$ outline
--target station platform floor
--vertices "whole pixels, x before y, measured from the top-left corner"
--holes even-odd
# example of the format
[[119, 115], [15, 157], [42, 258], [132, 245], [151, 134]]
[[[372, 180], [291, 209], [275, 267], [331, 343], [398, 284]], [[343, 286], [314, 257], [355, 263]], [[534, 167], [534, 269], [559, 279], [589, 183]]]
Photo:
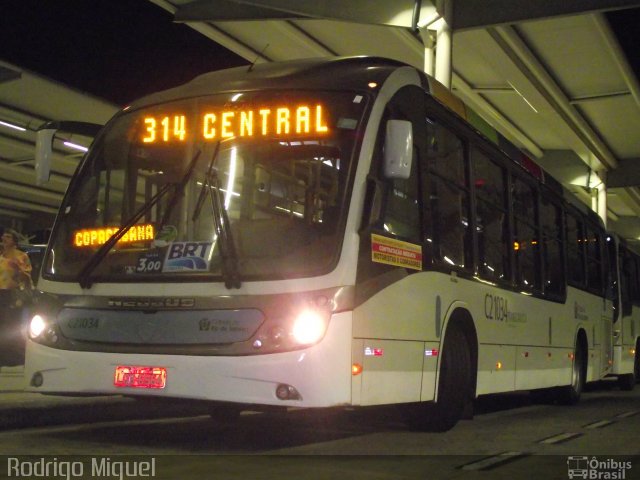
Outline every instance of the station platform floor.
[[114, 406], [126, 404], [132, 400], [117, 396], [105, 397], [72, 397], [54, 396], [24, 391], [24, 365], [8, 367], [0, 367], [0, 429], [21, 428], [49, 424], [76, 423], [82, 416], [89, 418], [91, 413], [113, 409]]

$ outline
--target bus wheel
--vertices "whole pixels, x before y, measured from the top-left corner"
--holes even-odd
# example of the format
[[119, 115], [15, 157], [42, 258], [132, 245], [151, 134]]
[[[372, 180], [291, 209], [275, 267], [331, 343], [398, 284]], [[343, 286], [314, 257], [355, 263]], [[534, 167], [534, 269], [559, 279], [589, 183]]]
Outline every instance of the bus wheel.
[[467, 403], [471, 401], [471, 359], [469, 345], [463, 332], [458, 328], [452, 328], [447, 334], [443, 350], [439, 376], [437, 401], [433, 402], [414, 404], [406, 407], [405, 411], [407, 423], [411, 429], [420, 431], [443, 432], [451, 429], [462, 418]]
[[559, 388], [556, 398], [559, 403], [566, 405], [572, 405], [578, 403], [586, 382], [587, 362], [587, 352], [582, 341], [578, 338], [576, 345], [572, 373], [572, 380], [570, 385]]
[[618, 376], [618, 385], [620, 389], [625, 391], [629, 391], [633, 390], [638, 379], [640, 374], [640, 356], [638, 352], [638, 345], [636, 345], [635, 353], [634, 358], [634, 368], [633, 373]]

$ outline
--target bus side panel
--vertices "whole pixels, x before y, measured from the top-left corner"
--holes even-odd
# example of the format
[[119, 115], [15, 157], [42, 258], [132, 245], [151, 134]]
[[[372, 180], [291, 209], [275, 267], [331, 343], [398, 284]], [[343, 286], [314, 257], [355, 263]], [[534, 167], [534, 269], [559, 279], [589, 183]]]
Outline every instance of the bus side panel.
[[572, 356], [573, 348], [559, 348], [524, 346], [517, 347], [516, 358], [516, 377], [515, 390], [525, 390], [561, 386], [570, 384], [572, 377]]
[[[364, 362], [376, 371], [375, 381], [369, 381], [366, 367], [362, 381], [363, 405], [384, 397], [387, 401], [410, 401], [416, 388], [411, 382], [421, 382], [421, 401], [433, 400], [437, 382], [437, 358], [427, 358], [425, 351], [447, 349], [443, 335], [450, 323], [455, 310], [465, 309], [473, 320], [478, 340], [477, 394], [493, 393], [567, 385], [571, 383], [573, 355], [578, 328], [586, 332], [589, 349], [588, 380], [593, 381], [604, 376], [601, 350], [606, 347], [602, 340], [611, 321], [611, 304], [596, 295], [570, 288], [566, 303], [554, 302], [443, 273], [426, 271], [409, 275], [377, 292], [354, 310], [354, 339], [368, 339], [358, 346], [362, 349], [384, 344], [376, 341], [393, 340], [407, 345], [387, 348], [384, 355], [399, 355], [398, 359], [372, 357]], [[398, 367], [404, 368], [402, 375], [406, 395], [396, 394], [392, 399], [387, 390], [398, 388], [390, 371]], [[413, 369], [423, 364], [423, 373], [419, 380], [412, 375]], [[417, 341], [415, 348], [408, 346]]]
[[352, 379], [351, 386], [352, 390], [351, 399], [352, 405], [358, 406], [362, 404], [362, 383], [363, 375], [353, 372], [354, 366], [362, 366], [364, 362], [364, 339], [352, 339]]
[[631, 373], [633, 370], [633, 357], [629, 356], [629, 351], [631, 347], [627, 347], [622, 345], [615, 345], [614, 348], [614, 365], [611, 373], [618, 375]]
[[431, 401], [435, 399], [438, 362], [440, 350], [440, 342], [425, 342], [425, 353], [423, 370], [421, 394], [420, 401]]
[[[586, 335], [588, 347], [588, 364], [586, 380], [590, 382], [600, 380], [611, 371], [613, 359], [612, 340], [613, 305], [611, 301], [605, 300], [600, 296], [571, 287], [567, 288], [567, 298], [561, 315], [552, 317], [550, 321], [550, 344], [556, 347], [570, 347], [572, 353], [575, 349], [578, 333], [581, 329]], [[564, 384], [569, 384], [571, 380], [571, 373], [569, 379]]]
[[599, 380], [602, 378], [601, 374], [600, 365], [602, 356], [599, 348], [589, 348], [589, 358], [587, 372], [587, 382], [590, 382]]
[[478, 367], [478, 382], [477, 395], [495, 392], [513, 391], [515, 388], [515, 383], [516, 347], [500, 345], [481, 345], [479, 350]]
[[620, 332], [616, 339], [614, 347], [614, 368], [612, 373], [619, 374], [626, 374], [633, 373], [634, 369], [634, 362], [635, 350], [640, 332], [640, 308], [633, 305], [631, 315], [622, 317], [618, 320]]
[[420, 400], [420, 390], [422, 374], [422, 360], [424, 349], [424, 342], [371, 339], [363, 339], [364, 350], [363, 369], [361, 384], [361, 405], [373, 405], [416, 402]]
[[438, 288], [436, 282], [441, 279], [441, 274], [430, 272], [422, 272], [407, 276], [377, 292], [354, 310], [353, 326], [354, 338], [375, 338], [384, 339], [415, 340], [436, 339], [435, 321], [436, 303], [436, 293], [443, 288]]
[[[434, 325], [435, 295], [429, 293], [429, 278], [433, 278], [431, 274], [425, 272], [408, 276], [386, 287], [369, 298], [354, 310], [354, 362], [362, 357], [363, 372], [360, 380], [354, 380], [361, 383], [361, 405], [367, 405], [412, 402], [421, 401], [421, 389], [423, 382], [423, 365], [425, 361], [425, 339], [435, 340], [433, 348], [438, 348]], [[435, 376], [435, 366], [431, 366], [431, 397], [433, 399], [433, 387]], [[437, 356], [431, 363], [437, 363]]]

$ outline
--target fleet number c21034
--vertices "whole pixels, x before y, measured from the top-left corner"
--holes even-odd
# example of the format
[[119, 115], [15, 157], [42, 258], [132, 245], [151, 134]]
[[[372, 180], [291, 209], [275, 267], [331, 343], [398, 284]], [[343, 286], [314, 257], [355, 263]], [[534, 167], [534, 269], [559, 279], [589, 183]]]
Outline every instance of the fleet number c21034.
[[508, 308], [507, 299], [498, 295], [486, 294], [484, 299], [485, 313], [485, 317], [489, 320], [501, 321], [502, 322], [507, 321], [508, 317]]

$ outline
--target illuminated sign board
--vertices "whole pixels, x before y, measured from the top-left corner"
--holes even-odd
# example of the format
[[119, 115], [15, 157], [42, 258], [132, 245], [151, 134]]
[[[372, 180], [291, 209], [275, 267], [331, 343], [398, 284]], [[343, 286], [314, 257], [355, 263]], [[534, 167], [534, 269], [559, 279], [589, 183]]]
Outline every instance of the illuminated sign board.
[[[73, 232], [73, 245], [78, 248], [91, 247], [99, 246], [105, 243], [114, 233], [118, 231], [119, 227], [103, 227], [105, 228], [84, 229]], [[131, 227], [118, 242], [118, 244], [128, 244], [145, 241], [152, 241], [155, 237], [155, 231], [152, 224], [139, 224]]]
[[[329, 131], [326, 120], [324, 107], [320, 104], [312, 105], [301, 104], [291, 107], [286, 106], [272, 107], [265, 106], [248, 109], [237, 109], [202, 111], [198, 118], [198, 125], [194, 128], [199, 138], [210, 141], [238, 137], [250, 138], [255, 137], [282, 137], [290, 135], [312, 135], [325, 134]], [[184, 141], [194, 133], [185, 114], [173, 114], [152, 116], [148, 115], [143, 118], [144, 125], [141, 141], [148, 144]]]

